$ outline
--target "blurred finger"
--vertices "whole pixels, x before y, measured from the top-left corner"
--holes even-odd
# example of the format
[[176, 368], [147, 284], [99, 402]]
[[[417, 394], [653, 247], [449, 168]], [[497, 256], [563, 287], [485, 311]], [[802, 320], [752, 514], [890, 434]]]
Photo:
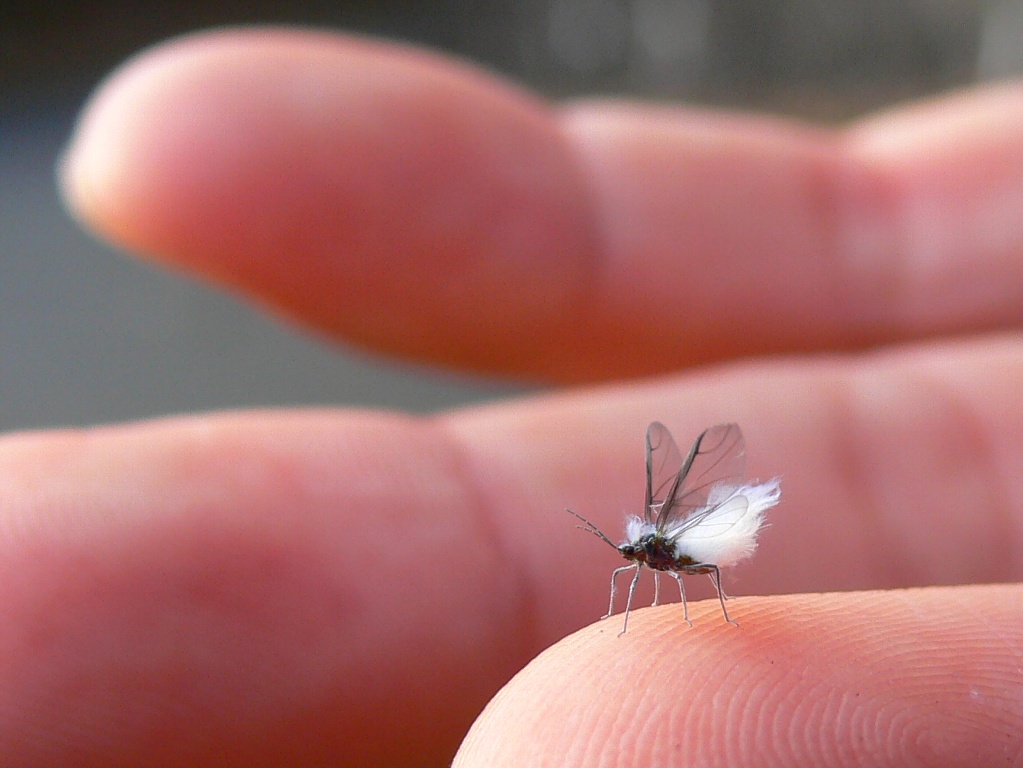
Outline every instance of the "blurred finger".
[[738, 420], [746, 431], [751, 476], [782, 475], [783, 495], [755, 559], [726, 575], [725, 587], [736, 594], [1022, 578], [1020, 500], [1023, 496], [1023, 438], [1016, 427], [1022, 364], [1018, 339], [1006, 336], [983, 345], [945, 345], [864, 357], [739, 366], [632, 386], [608, 387], [452, 413], [428, 420], [346, 412], [258, 413], [197, 417], [81, 432], [10, 436], [0, 443], [0, 700], [0, 752], [13, 764], [138, 765], [158, 746], [168, 764], [294, 764], [358, 758], [368, 765], [447, 760], [485, 700], [537, 651], [600, 614], [606, 605], [609, 571], [622, 560], [609, 547], [575, 529], [564, 508], [571, 505], [613, 535], [643, 501], [642, 434], [650, 419], [663, 418], [683, 443], [714, 421]]
[[[594, 537], [564, 529], [578, 522], [558, 510], [567, 506], [586, 516], [614, 540], [621, 540], [626, 515], [641, 513], [644, 487], [643, 434], [650, 421], [662, 420], [684, 447], [711, 423], [737, 421], [746, 435], [747, 476], [762, 479], [781, 476], [782, 502], [769, 513], [756, 557], [725, 573], [725, 591], [765, 593], [1023, 580], [1023, 435], [1017, 427], [1023, 368], [1020, 339], [1009, 336], [974, 344], [946, 343], [861, 356], [729, 366], [686, 378], [668, 377], [640, 386], [607, 387], [453, 414], [450, 421], [467, 447], [477, 475], [486, 477], [487, 503], [526, 572], [537, 574], [551, 603], [537, 614], [558, 617], [557, 635], [569, 615], [581, 623], [605, 610], [611, 568], [624, 564], [619, 555]], [[690, 579], [695, 596], [712, 596], [708, 579]]]
[[451, 366], [561, 382], [639, 375], [748, 354], [855, 347], [929, 335], [1017, 325], [1023, 317], [1023, 219], [1016, 214], [1023, 189], [1023, 105], [1018, 85], [1007, 85], [832, 131], [771, 119], [598, 103], [556, 109], [482, 72], [411, 48], [336, 35], [288, 31], [233, 31], [187, 37], [145, 53], [112, 77], [85, 110], [64, 166], [65, 192], [80, 217], [120, 244], [231, 285], [312, 326], [364, 347]]
[[81, 765], [437, 765], [449, 761], [461, 736], [487, 699], [538, 647], [530, 632], [521, 573], [493, 564], [506, 562], [460, 471], [460, 455], [423, 424], [397, 417], [312, 412], [198, 417], [78, 432], [9, 436], [0, 443], [0, 749], [4, 766]]

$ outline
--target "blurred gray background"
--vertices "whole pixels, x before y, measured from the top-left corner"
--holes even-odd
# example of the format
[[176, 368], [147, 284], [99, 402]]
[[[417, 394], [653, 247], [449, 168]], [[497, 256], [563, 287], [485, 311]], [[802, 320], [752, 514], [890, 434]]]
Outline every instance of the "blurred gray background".
[[456, 53], [523, 82], [552, 97], [613, 94], [760, 109], [834, 122], [870, 109], [976, 81], [1013, 76], [1023, 72], [1023, 0], [560, 0], [476, 3], [448, 0], [436, 2], [181, 2], [159, 9], [115, 3], [3, 4], [0, 13], [0, 430], [94, 423], [190, 410], [315, 403], [427, 410], [508, 395], [510, 386], [355, 355], [268, 319], [232, 297], [130, 259], [81, 232], [60, 208], [53, 178], [54, 165], [82, 101], [105, 73], [141, 48], [180, 33], [217, 25], [280, 22], [324, 26], [412, 41]]

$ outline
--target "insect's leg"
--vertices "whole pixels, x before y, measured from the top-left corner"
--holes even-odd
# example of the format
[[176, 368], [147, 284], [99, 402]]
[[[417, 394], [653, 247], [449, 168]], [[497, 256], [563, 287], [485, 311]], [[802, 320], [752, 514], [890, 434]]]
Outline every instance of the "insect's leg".
[[675, 578], [678, 583], [684, 612], [684, 620], [691, 628], [692, 622], [689, 617], [688, 613], [688, 609], [683, 579], [681, 574], [673, 571], [668, 572]]
[[635, 590], [640, 577], [642, 566], [641, 562], [635, 564], [636, 572], [632, 580], [630, 585], [624, 617], [623, 628], [622, 632], [619, 633], [619, 637], [625, 634], [627, 630], [628, 619]]
[[714, 577], [712, 573], [708, 572], [708, 576], [712, 582], [718, 590], [719, 594], [724, 600], [729, 600], [733, 597], [724, 592], [719, 583], [715, 582]]
[[659, 571], [655, 570], [653, 571], [654, 583], [654, 597], [652, 605], [657, 607], [659, 604], [659, 594], [660, 590], [659, 585]]
[[712, 580], [714, 582], [725, 619], [729, 623], [738, 626], [738, 623], [732, 620], [729, 616], [726, 609], [721, 584], [720, 569], [715, 565], [709, 565], [705, 567], [711, 568]]
[[608, 613], [600, 618], [604, 619], [609, 618], [613, 613], [613, 608], [616, 595], [617, 592], [616, 581], [618, 574], [633, 568], [638, 568], [640, 564], [636, 563], [635, 564], [623, 566], [614, 570], [611, 579], [611, 586], [609, 608]]

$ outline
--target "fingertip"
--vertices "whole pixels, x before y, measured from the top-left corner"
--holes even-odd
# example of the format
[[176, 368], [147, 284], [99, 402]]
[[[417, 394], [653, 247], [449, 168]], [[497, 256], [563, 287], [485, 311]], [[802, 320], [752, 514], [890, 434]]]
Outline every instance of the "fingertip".
[[709, 601], [689, 605], [692, 627], [686, 626], [678, 604], [631, 611], [627, 631], [623, 633], [624, 621], [621, 613], [602, 619], [570, 635], [540, 654], [497, 694], [477, 720], [463, 742], [453, 765], [461, 767], [480, 765], [595, 765], [615, 754], [636, 756], [637, 709], [652, 690], [652, 676], [658, 672], [649, 662], [662, 654], [666, 643], [677, 651], [676, 662], [692, 664], [718, 633], [733, 628], [721, 625], [721, 615], [714, 615]]
[[[200, 149], [195, 140], [211, 133], [197, 130], [216, 114], [215, 97], [200, 99], [201, 91], [192, 87], [196, 81], [209, 80], [210, 61], [199, 54], [218, 50], [226, 54], [233, 35], [223, 31], [187, 35], [137, 52], [103, 79], [83, 107], [56, 167], [58, 186], [68, 212], [80, 222], [126, 247], [152, 252], [154, 225], [171, 204], [167, 190], [187, 177], [190, 156], [194, 158]], [[188, 108], [181, 109], [183, 98]]]
[[512, 84], [454, 59], [410, 46], [334, 33], [289, 29], [249, 29], [194, 34], [141, 53], [110, 76], [86, 106], [57, 173], [69, 209], [79, 220], [122, 246], [251, 294], [308, 324], [357, 344], [396, 354], [486, 370], [508, 367], [546, 371], [556, 356], [566, 371], [563, 325], [585, 330], [588, 261], [593, 239], [581, 183], [559, 127], [546, 103]]
[[467, 735], [454, 764], [460, 766], [735, 764], [762, 764], [769, 755], [775, 764], [822, 765], [990, 764], [1023, 750], [1023, 729], [1017, 716], [1023, 681], [1018, 649], [1023, 638], [1018, 586], [985, 586], [739, 599], [734, 609], [740, 627], [725, 625], [713, 600], [691, 606], [694, 629], [684, 627], [678, 605], [633, 612], [628, 633], [618, 638], [619, 624], [603, 622], [587, 627], [542, 653], [493, 699]]
[[67, 212], [81, 224], [101, 231], [113, 229], [110, 213], [117, 211], [118, 183], [124, 179], [119, 160], [123, 156], [119, 149], [124, 146], [124, 118], [126, 105], [136, 99], [131, 61], [110, 75], [92, 95], [78, 116], [71, 135], [57, 160], [55, 171], [57, 186]]

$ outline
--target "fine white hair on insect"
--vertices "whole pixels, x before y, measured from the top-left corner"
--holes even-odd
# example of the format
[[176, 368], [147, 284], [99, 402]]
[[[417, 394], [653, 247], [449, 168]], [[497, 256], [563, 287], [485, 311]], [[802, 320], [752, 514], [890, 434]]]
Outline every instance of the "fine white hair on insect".
[[592, 533], [618, 551], [630, 563], [612, 572], [609, 608], [603, 619], [613, 615], [618, 575], [634, 569], [628, 592], [621, 635], [627, 631], [629, 613], [643, 566], [652, 570], [654, 577], [654, 606], [660, 602], [659, 573], [664, 572], [673, 577], [679, 586], [685, 622], [691, 626], [682, 575], [708, 574], [714, 584], [725, 620], [734, 625], [725, 605], [726, 595], [722, 589], [720, 571], [753, 555], [767, 510], [778, 503], [781, 492], [779, 478], [763, 483], [744, 481], [745, 445], [740, 427], [733, 423], [716, 425], [703, 431], [684, 458], [666, 427], [658, 421], [649, 425], [646, 440], [646, 493], [643, 513], [626, 519], [626, 541], [618, 545], [581, 514], [567, 510], [583, 522], [582, 529]]

